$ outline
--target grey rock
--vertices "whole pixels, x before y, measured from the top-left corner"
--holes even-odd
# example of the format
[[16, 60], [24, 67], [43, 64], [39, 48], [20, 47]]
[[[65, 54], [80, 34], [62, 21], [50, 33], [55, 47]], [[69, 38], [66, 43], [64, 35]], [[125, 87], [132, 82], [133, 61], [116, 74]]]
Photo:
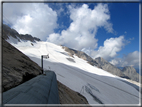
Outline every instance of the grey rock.
[[20, 39], [25, 40], [30, 40], [31, 42], [40, 41], [40, 39], [35, 37], [30, 36], [32, 35], [27, 34], [23, 35], [25, 34], [21, 34], [19, 35]]
[[102, 69], [109, 72], [113, 74], [121, 77], [125, 77], [125, 76], [120, 69], [119, 69], [115, 66], [110, 63], [104, 59], [100, 57], [96, 58], [95, 60], [99, 65], [99, 67], [100, 65]]
[[140, 75], [136, 72], [135, 68], [134, 68], [131, 66], [127, 66], [123, 68], [122, 71], [122, 72], [132, 80], [139, 82], [139, 77]]
[[6, 40], [9, 39], [9, 35], [10, 36], [18, 40], [19, 43], [21, 40], [28, 40], [32, 42], [40, 41], [40, 39], [35, 37], [30, 36], [32, 35], [27, 34], [23, 35], [25, 34], [20, 34], [15, 30], [4, 24], [3, 25], [3, 33], [2, 37]]
[[123, 78], [130, 79], [134, 81], [140, 82], [139, 81], [139, 75], [136, 71], [135, 68], [134, 68], [130, 66], [124, 67], [122, 70], [113, 65], [107, 61], [100, 57], [96, 58], [95, 60], [103, 70], [107, 71], [113, 74]]
[[38, 75], [41, 73], [41, 67], [40, 67], [28, 57], [21, 52], [13, 46], [3, 39], [2, 40], [2, 62], [3, 60], [2, 65], [2, 91], [5, 91], [10, 89], [20, 84], [25, 81]]

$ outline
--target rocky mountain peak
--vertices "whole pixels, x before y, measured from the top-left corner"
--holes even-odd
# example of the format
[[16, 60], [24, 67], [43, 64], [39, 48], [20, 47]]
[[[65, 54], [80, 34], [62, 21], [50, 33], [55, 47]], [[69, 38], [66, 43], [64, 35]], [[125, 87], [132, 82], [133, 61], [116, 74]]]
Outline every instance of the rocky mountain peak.
[[95, 60], [103, 70], [107, 71], [115, 75], [122, 77], [124, 77], [124, 75], [121, 71], [120, 69], [119, 69], [115, 66], [110, 63], [101, 57], [97, 57], [99, 58], [95, 58]]
[[[6, 40], [10, 39], [11, 37], [11, 40], [14, 40], [10, 42], [16, 41], [20, 42], [21, 40], [24, 41], [29, 41], [33, 42], [40, 41], [40, 39], [35, 37], [31, 37], [33, 36], [29, 34], [20, 34], [15, 30], [11, 28], [7, 25], [3, 24], [3, 33], [2, 37]], [[13, 42], [16, 43], [18, 42]]]
[[102, 69], [111, 73], [115, 75], [119, 76], [123, 78], [132, 79], [130, 80], [137, 81], [138, 83], [139, 79], [139, 75], [136, 71], [135, 68], [134, 68], [131, 66], [127, 66], [125, 67], [121, 70], [107, 61], [101, 57], [99, 57], [94, 60], [99, 64], [100, 68], [102, 68]]
[[137, 73], [135, 69], [136, 68], [134, 68], [131, 66], [127, 66], [123, 68], [122, 71], [126, 71], [127, 70], [132, 73], [133, 71], [133, 73]]
[[127, 66], [123, 68], [122, 71], [122, 72], [133, 80], [138, 82], [139, 80], [139, 75], [136, 71], [135, 68], [134, 68], [131, 66]]
[[96, 60], [96, 61], [101, 64], [107, 63], [107, 61], [101, 57], [98, 57], [94, 59]]

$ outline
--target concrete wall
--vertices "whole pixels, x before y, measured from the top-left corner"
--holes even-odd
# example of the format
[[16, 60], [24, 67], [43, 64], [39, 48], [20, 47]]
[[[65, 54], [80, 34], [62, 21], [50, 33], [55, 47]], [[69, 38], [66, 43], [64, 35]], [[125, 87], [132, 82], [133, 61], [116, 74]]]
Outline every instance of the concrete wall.
[[3, 104], [58, 104], [60, 103], [59, 100], [58, 88], [57, 84], [56, 75], [53, 71], [46, 71], [46, 75], [40, 75], [20, 85], [7, 91], [3, 93], [3, 98], [2, 100]]

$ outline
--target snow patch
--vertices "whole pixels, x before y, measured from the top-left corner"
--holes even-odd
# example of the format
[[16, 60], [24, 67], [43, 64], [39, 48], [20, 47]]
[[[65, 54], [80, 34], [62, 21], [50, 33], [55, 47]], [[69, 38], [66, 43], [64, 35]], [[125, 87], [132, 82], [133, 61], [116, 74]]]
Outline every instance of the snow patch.
[[6, 40], [7, 42], [16, 44], [20, 42], [20, 39], [17, 38], [17, 39], [11, 36], [8, 36], [9, 39]]

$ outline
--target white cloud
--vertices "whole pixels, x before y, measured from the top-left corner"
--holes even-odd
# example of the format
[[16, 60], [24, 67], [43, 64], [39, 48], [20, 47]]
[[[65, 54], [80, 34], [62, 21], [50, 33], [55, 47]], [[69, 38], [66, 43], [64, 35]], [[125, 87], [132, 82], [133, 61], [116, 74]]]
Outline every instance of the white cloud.
[[141, 54], [137, 51], [135, 51], [126, 55], [121, 58], [112, 59], [110, 62], [111, 63], [114, 65], [119, 67], [132, 66], [136, 68], [139, 68], [139, 54]]
[[106, 59], [107, 61], [107, 59], [115, 57], [117, 54], [117, 52], [119, 52], [125, 44], [124, 43], [124, 36], [119, 36], [121, 37], [111, 38], [104, 41], [104, 46], [102, 47], [101, 45], [99, 48], [97, 52], [96, 51], [97, 55], [94, 57], [99, 57], [100, 56]]
[[[3, 8], [4, 6], [4, 21], [13, 25], [11, 26], [19, 32], [19, 33], [26, 34], [31, 34], [31, 35], [39, 38], [43, 40], [46, 40], [46, 38], [49, 34], [53, 33], [55, 28], [57, 27], [57, 22], [56, 24], [57, 18], [57, 13], [51, 9], [52, 8], [48, 7], [49, 6], [42, 3], [4, 3]], [[8, 22], [7, 20], [8, 18]]]
[[101, 57], [107, 60], [108, 60], [116, 56], [117, 56], [117, 52], [121, 51], [121, 50], [125, 44], [124, 42], [125, 42], [124, 36], [119, 36], [119, 37], [107, 39], [104, 41], [104, 46], [100, 46], [98, 50], [97, 51], [91, 50], [87, 50], [85, 49], [81, 50], [87, 53], [94, 58]]
[[67, 30], [64, 30], [60, 33], [62, 34], [56, 34], [54, 33], [49, 35], [49, 36], [47, 39], [47, 41], [68, 46], [68, 47], [76, 49], [81, 50], [84, 48], [91, 49], [95, 49], [97, 46], [97, 40], [95, 37], [97, 31], [99, 27], [104, 27], [107, 31], [112, 33], [113, 31], [112, 24], [109, 22], [110, 16], [107, 4], [99, 4], [96, 6], [95, 6], [93, 10], [89, 9], [88, 6], [89, 5], [84, 4], [80, 7], [77, 7], [75, 8], [71, 6], [69, 7], [70, 11], [70, 17], [72, 21], [72, 22]]

